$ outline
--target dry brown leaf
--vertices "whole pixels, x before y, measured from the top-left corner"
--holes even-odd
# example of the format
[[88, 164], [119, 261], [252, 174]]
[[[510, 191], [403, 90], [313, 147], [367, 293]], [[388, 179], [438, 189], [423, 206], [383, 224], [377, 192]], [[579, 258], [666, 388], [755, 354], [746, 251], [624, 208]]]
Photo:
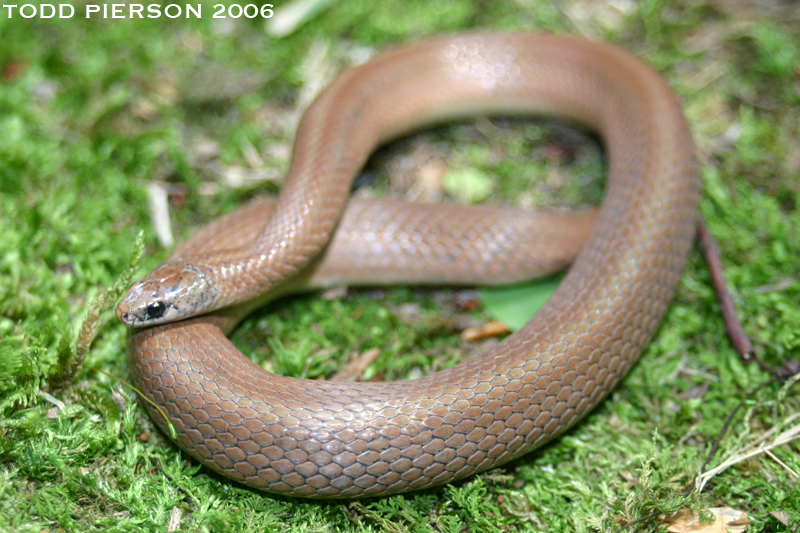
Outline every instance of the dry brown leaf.
[[182, 516], [182, 511], [175, 505], [172, 510], [168, 524], [167, 532], [171, 532], [180, 529], [181, 520]]
[[345, 369], [337, 373], [330, 378], [331, 381], [345, 381], [350, 382], [357, 381], [361, 381], [363, 373], [370, 364], [380, 355], [381, 351], [379, 348], [373, 348], [366, 351], [349, 363]]
[[440, 201], [443, 195], [442, 181], [447, 169], [445, 162], [439, 159], [433, 159], [422, 165], [417, 174], [417, 182], [415, 188], [419, 189], [416, 199], [419, 201], [431, 202]]
[[715, 517], [715, 522], [701, 523], [699, 515], [688, 509], [684, 509], [663, 518], [661, 524], [667, 526], [670, 533], [743, 533], [749, 524], [749, 517], [745, 512], [727, 507], [707, 508]]
[[768, 514], [780, 521], [784, 526], [788, 526], [791, 519], [791, 515], [785, 511], [780, 510], [776, 511], [773, 511]]
[[486, 338], [499, 336], [511, 332], [503, 322], [497, 321], [490, 321], [479, 326], [467, 328], [461, 332], [461, 339], [465, 341], [470, 342]]

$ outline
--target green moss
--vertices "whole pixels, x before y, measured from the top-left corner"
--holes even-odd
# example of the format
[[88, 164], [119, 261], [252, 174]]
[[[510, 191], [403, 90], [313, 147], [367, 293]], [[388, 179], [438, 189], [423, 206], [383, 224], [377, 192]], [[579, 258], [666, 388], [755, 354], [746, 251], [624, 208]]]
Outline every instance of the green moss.
[[[145, 230], [144, 272], [166, 256], [150, 228], [145, 184], [153, 178], [173, 184], [173, 223], [180, 237], [262, 189], [277, 191], [279, 183], [233, 188], [197, 152], [202, 139], [215, 141], [221, 169], [251, 167], [248, 144], [261, 154], [264, 174], [283, 175], [293, 130], [287, 116], [316, 70], [308, 67], [316, 49], [336, 71], [362, 48], [381, 48], [436, 33], [491, 29], [577, 33], [606, 38], [641, 55], [665, 75], [681, 97], [697, 139], [704, 183], [703, 212], [719, 243], [733, 297], [759, 356], [772, 367], [797, 356], [800, 345], [800, 185], [800, 124], [797, 14], [779, 5], [726, 10], [725, 4], [653, 1], [601, 9], [584, 2], [349, 2], [332, 3], [288, 37], [277, 40], [265, 36], [262, 21], [239, 20], [227, 27], [207, 16], [200, 20], [36, 20], [0, 16], [0, 337], [0, 531], [164, 531], [173, 512], [182, 513], [181, 526], [186, 531], [611, 531], [654, 510], [711, 507], [721, 502], [749, 513], [753, 531], [787, 531], [769, 512], [784, 510], [798, 523], [798, 446], [790, 443], [727, 468], [689, 502], [680, 500], [733, 407], [768, 376], [754, 365], [743, 365], [730, 349], [700, 255], [693, 253], [679, 292], [658, 335], [628, 377], [591, 415], [555, 442], [504, 467], [449, 486], [407, 495], [353, 502], [313, 502], [269, 496], [238, 486], [196, 465], [157, 431], [132, 393], [107, 376], [90, 370], [68, 373], [82, 325], [96, 297], [127, 271], [139, 231]], [[328, 302], [315, 295], [278, 301], [245, 322], [234, 340], [259, 363], [286, 374], [325, 378], [345, 367], [354, 354], [379, 347], [381, 354], [367, 371], [367, 378], [407, 379], [450, 366], [475, 350], [456, 337], [463, 322], [486, 319], [484, 312], [459, 312], [453, 291], [402, 290], [356, 293]], [[603, 171], [597, 145], [573, 150], [574, 131], [564, 127], [498, 119], [441, 127], [381, 151], [368, 168], [374, 173], [425, 143], [453, 169], [478, 172], [491, 183], [490, 202], [573, 205], [598, 202]], [[710, 469], [799, 410], [796, 388], [765, 387], [734, 420]], [[89, 320], [98, 333], [82, 364], [128, 379], [123, 329], [108, 310]], [[196, 76], [209, 70], [233, 84], [205, 87]], [[65, 389], [40, 395], [59, 373], [67, 377]]]

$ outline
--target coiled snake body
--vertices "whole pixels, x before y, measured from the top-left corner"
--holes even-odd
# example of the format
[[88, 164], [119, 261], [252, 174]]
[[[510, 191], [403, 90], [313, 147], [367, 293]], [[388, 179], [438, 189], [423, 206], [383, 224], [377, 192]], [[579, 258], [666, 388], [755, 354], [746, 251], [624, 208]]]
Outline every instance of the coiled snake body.
[[[629, 370], [655, 331], [673, 295], [694, 236], [698, 201], [698, 178], [690, 132], [674, 96], [656, 73], [620, 48], [562, 37], [482, 34], [429, 41], [384, 53], [362, 66], [348, 70], [317, 98], [300, 123], [289, 178], [272, 215], [260, 203], [223, 218], [180, 247], [168, 262], [131, 289], [118, 308], [118, 317], [133, 327], [127, 345], [135, 383], [164, 410], [177, 431], [179, 446], [204, 464], [230, 478], [266, 491], [306, 497], [359, 497], [388, 494], [450, 482], [504, 463], [555, 437], [589, 411]], [[559, 252], [561, 245], [574, 246], [589, 237], [557, 292], [526, 326], [483, 355], [419, 380], [385, 383], [333, 383], [282, 377], [264, 372], [235, 349], [224, 334], [248, 310], [264, 300], [297, 289], [347, 283], [425, 282], [500, 283], [524, 279], [537, 269], [532, 256], [543, 256], [543, 272], [564, 265], [572, 252]], [[605, 142], [609, 171], [607, 195], [594, 225], [591, 212], [564, 233], [548, 228], [560, 218], [530, 218], [491, 207], [465, 211], [453, 206], [420, 206], [387, 201], [347, 203], [351, 181], [375, 146], [413, 128], [454, 117], [492, 113], [552, 114], [575, 120], [597, 131]], [[151, 409], [154, 420], [164, 428], [164, 420]]]

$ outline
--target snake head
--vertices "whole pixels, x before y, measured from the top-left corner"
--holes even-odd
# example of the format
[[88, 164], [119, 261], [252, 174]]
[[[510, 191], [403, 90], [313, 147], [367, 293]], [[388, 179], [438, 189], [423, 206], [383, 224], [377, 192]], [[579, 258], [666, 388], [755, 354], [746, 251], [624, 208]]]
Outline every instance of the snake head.
[[156, 325], [180, 320], [210, 311], [215, 308], [213, 304], [217, 292], [212, 282], [210, 273], [196, 266], [178, 259], [160, 266], [130, 288], [117, 307], [116, 315], [122, 322], [131, 327], [142, 327]]

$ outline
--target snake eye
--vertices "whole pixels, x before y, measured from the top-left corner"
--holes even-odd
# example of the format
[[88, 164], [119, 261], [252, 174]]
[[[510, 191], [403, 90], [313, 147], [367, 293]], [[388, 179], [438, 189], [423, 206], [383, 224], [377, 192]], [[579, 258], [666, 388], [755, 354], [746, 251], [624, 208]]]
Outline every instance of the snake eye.
[[162, 301], [158, 301], [149, 305], [148, 304], [146, 311], [148, 318], [153, 319], [161, 318], [164, 314], [166, 310], [166, 305]]

